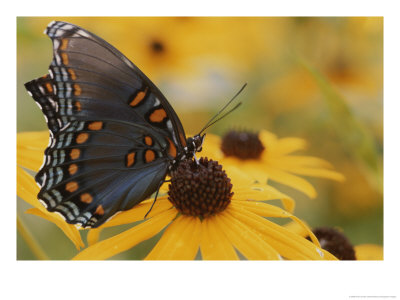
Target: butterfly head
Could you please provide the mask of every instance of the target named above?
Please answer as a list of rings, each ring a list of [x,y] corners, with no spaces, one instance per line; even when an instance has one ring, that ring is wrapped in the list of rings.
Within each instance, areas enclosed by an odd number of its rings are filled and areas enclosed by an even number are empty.
[[[196,152],[201,152],[204,141],[206,135],[205,133],[202,135],[199,134],[192,137],[189,137],[187,140],[187,153],[194,155]]]

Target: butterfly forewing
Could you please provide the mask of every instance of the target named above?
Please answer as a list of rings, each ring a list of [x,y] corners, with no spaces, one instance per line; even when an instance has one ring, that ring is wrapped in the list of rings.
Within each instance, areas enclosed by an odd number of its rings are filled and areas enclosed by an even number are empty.
[[[184,135],[183,128],[176,114],[163,95],[151,81],[132,63],[119,51],[99,37],[77,26],[62,22],[55,22],[50,24],[46,31],[53,42],[54,58],[50,67],[50,74],[55,78],[57,95],[62,103],[61,106],[67,109],[61,112],[68,116],[64,119],[92,116],[106,118],[113,118],[151,126],[155,129],[172,138],[177,145],[184,146],[186,142],[185,138],[178,138]],[[68,110],[72,106],[76,113],[72,116]],[[67,99],[73,99],[75,103],[69,103]]]
[[[77,26],[62,22],[51,22],[45,32],[53,41],[53,60],[50,66],[49,74],[25,84],[45,116],[50,132],[50,141],[45,153],[44,163],[35,178],[41,188],[38,197],[46,206],[48,210],[61,213],[69,223],[80,224],[85,227],[97,227],[118,211],[129,209],[151,195],[164,179],[170,165],[186,145],[186,138],[181,123],[167,100],[148,78],[132,63],[116,49],[100,38]]]

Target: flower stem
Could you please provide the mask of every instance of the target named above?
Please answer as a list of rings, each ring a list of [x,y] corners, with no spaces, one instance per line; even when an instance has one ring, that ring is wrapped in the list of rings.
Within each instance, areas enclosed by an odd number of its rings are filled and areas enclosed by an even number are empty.
[[[23,222],[19,216],[17,216],[17,229],[18,231],[21,235],[34,255],[39,260],[49,260],[48,256],[45,253],[41,247],[28,229]]]

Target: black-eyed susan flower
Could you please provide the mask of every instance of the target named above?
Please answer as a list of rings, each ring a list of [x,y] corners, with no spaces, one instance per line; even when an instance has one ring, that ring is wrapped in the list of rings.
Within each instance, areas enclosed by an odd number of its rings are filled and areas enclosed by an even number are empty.
[[[247,259],[264,260],[293,259],[297,260],[318,259],[337,259],[321,248],[306,225],[288,211],[267,203],[270,199],[282,199],[286,208],[293,209],[293,200],[271,187],[258,184],[232,166],[229,170],[230,178],[216,161],[201,158],[198,165],[191,160],[181,162],[176,171],[172,173],[168,194],[160,197],[144,222],[110,238],[98,242],[100,230],[107,227],[130,223],[141,220],[151,206],[153,200],[146,200],[130,210],[122,212],[98,228],[90,230],[89,237],[91,245],[79,253],[74,259],[81,260],[106,259],[131,248],[143,241],[148,239],[165,229],[160,239],[147,256],[146,260],[193,260],[199,252],[203,260],[236,260],[242,256]],[[304,227],[313,239],[313,243],[265,218],[290,218]]]
[[[209,134],[205,142],[204,150],[204,155],[212,157],[221,162],[224,166],[231,165],[239,167],[242,171],[258,181],[263,182],[268,179],[281,183],[301,191],[312,198],[316,197],[316,191],[310,183],[298,175],[305,176],[320,177],[340,181],[344,180],[344,176],[335,171],[330,163],[322,159],[310,156],[296,155],[292,155],[294,151],[304,150],[306,146],[306,141],[300,138],[291,137],[279,138],[272,133],[262,130],[259,134],[243,131],[229,131],[222,139],[218,136]]]
[[[43,152],[48,142],[48,134],[47,130],[42,132],[31,132],[19,133],[17,136],[17,195],[26,202],[32,206],[26,213],[32,214],[43,218],[57,225],[74,244],[78,250],[84,246],[79,232],[76,227],[65,222],[61,216],[55,213],[51,213],[41,204],[37,198],[39,188],[31,174],[26,171],[25,169],[37,172],[42,164],[43,158]]]

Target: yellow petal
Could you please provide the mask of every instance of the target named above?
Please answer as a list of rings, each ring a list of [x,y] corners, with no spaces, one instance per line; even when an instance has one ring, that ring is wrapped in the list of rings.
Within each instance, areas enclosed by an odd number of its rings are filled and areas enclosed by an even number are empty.
[[[216,216],[212,217],[209,217],[203,220],[201,224],[202,228],[201,231],[202,235],[201,240],[201,251],[203,260],[237,260],[239,259],[236,252],[234,248],[225,235],[219,225],[215,220]]]
[[[143,241],[152,237],[162,230],[166,226],[167,226],[176,215],[177,211],[173,209],[170,209],[161,213],[146,221],[132,228],[110,238],[99,242],[83,250],[72,259],[77,260],[99,260],[106,259],[131,248]]]
[[[265,148],[270,148],[275,146],[278,140],[276,135],[272,133],[265,130],[261,130],[259,133],[259,138]]]
[[[379,245],[369,244],[363,244],[354,247],[356,254],[356,259],[359,260],[383,260],[383,247]]]
[[[102,232],[103,228],[93,228],[89,230],[87,237],[87,241],[89,246],[93,245],[99,241],[101,230]]]
[[[311,259],[312,260],[319,260],[323,259],[323,251],[318,247],[309,241],[290,231],[272,222],[249,211],[235,207],[231,205],[230,208],[234,213],[236,218],[248,226],[255,229],[263,240],[267,242],[283,256],[288,259],[295,260]]]
[[[49,142],[49,132],[47,129],[46,131],[26,132],[21,132],[17,134],[17,145],[20,146],[38,150],[44,150],[47,146]]]
[[[257,161],[253,160],[254,161],[248,161],[239,163],[239,167],[242,171],[243,173],[247,174],[252,177],[251,178],[256,180],[260,182],[261,183],[265,183],[270,177],[267,168],[265,168],[269,165],[264,164],[266,163],[258,159]]]
[[[253,260],[279,260],[280,258],[279,253],[267,243],[250,227],[238,220],[235,213],[231,214],[230,205],[225,211],[219,214],[215,219],[215,221],[235,248],[248,259]]]
[[[337,258],[329,252],[323,249],[322,249],[324,260],[331,260],[336,261],[339,259]]]
[[[314,188],[309,182],[302,178],[291,174],[287,172],[272,168],[266,168],[266,172],[268,172],[270,180],[272,180],[286,185],[294,188],[304,193],[310,197],[311,198],[315,198],[317,194]]]
[[[31,205],[40,209],[44,211],[45,209],[42,204],[38,201],[37,196],[39,192],[39,188],[35,181],[34,182],[34,178],[21,168],[17,166],[17,195],[23,199],[25,201]]]
[[[306,141],[300,138],[290,137],[286,137],[288,138],[283,138],[278,140],[273,146],[269,147],[268,148],[268,144],[266,148],[266,153],[270,153],[268,154],[272,156],[277,155],[283,156],[281,155],[286,155],[293,152],[305,149],[307,145]]]
[[[242,201],[236,201],[231,203],[231,207],[236,208],[243,210],[244,209],[263,217],[287,218],[291,218],[295,222],[305,231],[304,237],[310,236],[310,237],[316,246],[321,247],[318,240],[314,234],[308,226],[298,218],[284,210],[276,206],[260,202]]]
[[[207,133],[206,138],[204,144],[204,145],[209,146],[214,146],[212,145],[220,146],[221,142],[221,137],[217,135],[211,133]]]
[[[295,201],[290,197],[285,194],[280,192],[276,189],[268,185],[254,184],[250,187],[244,187],[234,188],[234,200],[249,200],[264,201],[280,199],[285,209],[290,212],[293,212],[295,207]]]
[[[61,229],[64,233],[73,243],[78,250],[84,247],[84,244],[82,240],[78,229],[73,225],[66,223],[64,219],[62,219],[59,215],[52,213],[45,212],[36,208],[31,208],[26,211],[26,213],[32,214],[43,218],[53,223]]]
[[[290,168],[290,172],[301,175],[316,177],[326,178],[338,181],[344,181],[345,177],[341,174],[335,171],[325,169],[317,168],[312,168],[298,167],[300,168],[292,167],[294,168]]]
[[[43,162],[44,156],[44,151],[48,143],[49,139],[49,135],[48,131],[44,132],[29,132],[19,133],[17,136],[17,165],[22,166],[26,168],[34,171],[38,171],[41,166]]]
[[[225,163],[230,160],[234,160],[236,161],[238,159],[230,158],[225,160],[224,161],[223,168],[232,182],[233,186],[248,186],[254,184],[255,180],[255,179],[245,172],[244,172],[238,165],[234,164]]]
[[[149,199],[142,202],[135,206],[130,210],[124,211],[119,212],[115,215],[108,221],[98,228],[103,228],[132,223],[137,221],[144,220],[144,217],[149,210],[153,202],[153,199]],[[167,196],[158,198],[151,211],[146,218],[150,218],[172,207],[172,204],[167,200]]]
[[[284,218],[288,218],[292,215],[291,214],[284,210],[276,206],[260,202],[252,201],[231,201],[233,202],[229,205],[235,208],[239,208],[248,210],[261,216],[269,217]]]
[[[223,156],[223,154],[221,150],[220,151],[221,139],[219,136],[207,133],[207,135],[204,142],[203,149],[201,153],[202,156],[214,159],[219,161]]]
[[[200,242],[201,232],[201,223],[198,217],[181,216],[181,215],[167,228],[159,241],[145,259],[148,260],[190,260],[194,259],[198,251]]]
[[[209,147],[218,147],[218,149],[221,145],[221,142],[222,140],[220,136],[210,133],[207,133],[206,139],[204,141],[204,149],[208,148]]]
[[[26,168],[37,172],[43,163],[44,158],[44,154],[43,150],[39,151],[34,150],[20,149],[18,147],[17,152],[17,164],[18,166],[22,166]]]
[[[308,231],[301,225],[298,222],[292,221],[284,225],[285,228],[303,237],[307,237],[308,233]],[[303,222],[304,224],[304,221]]]
[[[304,156],[296,155],[290,156],[287,155],[274,158],[268,160],[268,163],[272,166],[274,166],[285,170],[290,171],[290,168],[295,167],[314,167],[327,168],[331,169],[333,168],[332,164],[327,161],[320,158],[309,156]]]

